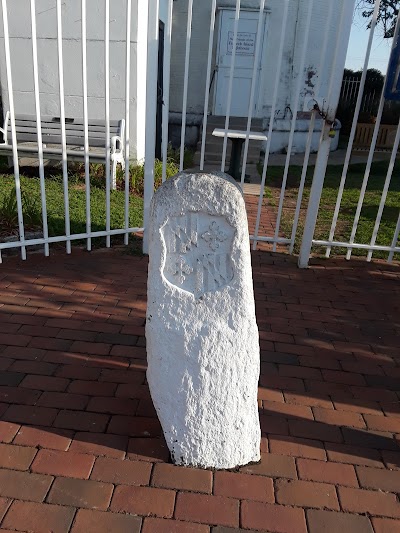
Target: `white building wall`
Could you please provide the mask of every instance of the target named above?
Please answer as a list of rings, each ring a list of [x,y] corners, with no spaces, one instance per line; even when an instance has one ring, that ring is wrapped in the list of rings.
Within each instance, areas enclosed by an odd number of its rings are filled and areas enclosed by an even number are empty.
[[[30,0],[8,0],[8,11],[12,70],[14,90],[15,110],[17,114],[35,114],[30,11]],[[60,116],[58,69],[56,4],[55,0],[37,0],[37,24],[40,91],[42,114],[49,116]],[[63,40],[66,117],[83,118],[81,31],[81,0],[69,0],[62,3]],[[97,0],[87,0],[87,23],[88,97],[89,117],[93,119],[105,119],[105,105],[104,36],[105,24],[104,3]],[[121,119],[125,117],[126,43],[126,0],[111,0],[110,5],[110,75],[111,119]],[[137,115],[136,111],[137,85],[136,63],[137,59],[137,0],[132,0],[131,69],[131,92],[130,103],[132,151],[134,156],[136,149],[136,129]],[[0,18],[0,79],[4,113],[9,109],[5,71],[5,60],[2,18]]]
[[[283,0],[267,0],[266,6],[267,15],[266,38],[263,55],[258,108],[258,115],[269,120],[276,76],[280,75],[281,80],[276,115],[276,129],[286,132],[290,123],[291,111],[294,107],[295,92],[299,75],[303,77],[299,110],[303,112],[304,102],[307,96],[312,95],[318,76],[322,76],[321,95],[326,96],[337,37],[341,6],[345,0],[336,0],[332,16],[327,24],[330,0],[315,0],[311,22],[311,31],[308,37],[305,32],[307,17],[310,0],[290,0],[285,44],[283,65],[280,73],[277,72],[278,52],[283,22]],[[188,100],[189,123],[199,123],[203,111],[209,34],[212,0],[195,1],[194,5]],[[177,0],[174,4],[171,87],[171,112],[180,113],[182,109],[187,10],[189,0]],[[259,0],[242,0],[241,9],[259,10]],[[327,27],[329,32],[328,47],[320,73],[321,53]],[[299,73],[304,40],[309,37],[304,71]],[[218,8],[235,7],[236,0],[217,0]],[[218,38],[219,10],[216,25],[214,53]],[[282,138],[275,147],[276,150],[282,149],[287,142]],[[211,93],[209,112],[211,112],[215,89],[215,81]],[[317,134],[314,143],[318,142]]]

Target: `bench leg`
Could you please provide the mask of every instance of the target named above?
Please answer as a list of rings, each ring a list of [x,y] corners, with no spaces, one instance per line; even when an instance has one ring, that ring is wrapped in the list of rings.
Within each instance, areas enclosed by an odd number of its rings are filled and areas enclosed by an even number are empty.
[[[118,164],[116,160],[113,160],[112,163],[112,181],[111,186],[112,190],[116,190],[117,188],[117,180],[116,176],[117,164]]]

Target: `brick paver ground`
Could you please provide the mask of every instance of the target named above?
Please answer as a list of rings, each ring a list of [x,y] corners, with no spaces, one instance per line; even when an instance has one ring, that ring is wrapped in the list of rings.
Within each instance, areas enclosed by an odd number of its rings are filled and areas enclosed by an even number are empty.
[[[72,257],[58,252],[48,259],[34,254],[25,264],[15,258],[6,259],[0,270],[0,526],[2,530],[52,532],[235,533],[242,531],[388,533],[400,531],[400,349],[400,266],[340,260],[313,261],[310,270],[298,270],[294,258],[262,251],[253,254],[254,281],[261,348],[261,371],[259,403],[262,432],[262,462],[234,472],[214,472],[172,466],[146,384],[145,318],[147,258],[128,255],[120,250],[87,253],[74,250]]]

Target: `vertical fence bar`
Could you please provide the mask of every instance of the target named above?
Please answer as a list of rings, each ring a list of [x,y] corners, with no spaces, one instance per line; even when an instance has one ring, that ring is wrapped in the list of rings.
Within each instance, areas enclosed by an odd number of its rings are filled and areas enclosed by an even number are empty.
[[[350,239],[350,244],[354,243],[365,194],[370,174],[374,154],[379,133],[380,126],[385,103],[385,92],[388,80],[386,75],[382,92],[381,99],[376,120],[375,126],[368,159],[365,173],[358,203],[354,221]],[[395,32],[395,37],[392,44],[392,51],[397,43],[397,38],[400,27],[400,16],[397,20]],[[349,248],[345,258],[349,260],[351,258],[352,250],[353,249]]]
[[[71,254],[71,241],[69,238],[71,235],[70,224],[69,201],[68,174],[66,130],[65,100],[64,79],[63,44],[62,23],[62,7],[61,0],[57,0],[57,32],[58,54],[59,91],[60,95],[60,119],[61,127],[62,149],[62,160],[63,182],[64,199],[65,219],[65,228],[67,240],[66,245],[67,254]]]
[[[111,195],[110,170],[111,151],[110,128],[110,0],[105,0],[105,80],[105,126],[106,142],[105,142],[106,158],[106,231],[109,232],[111,228],[111,216],[110,211]],[[111,245],[111,237],[109,233],[106,237],[106,246],[108,249]],[[116,183],[112,182],[112,188],[116,189]]]
[[[354,8],[355,4],[355,0],[345,0],[342,5],[339,25],[338,26],[340,35],[337,40],[334,56],[332,72],[328,94],[327,103],[327,119],[323,125],[319,150],[315,167],[313,183],[311,189],[298,263],[299,268],[307,268],[318,214],[320,201],[330,152],[331,140],[329,136],[330,126],[329,122],[334,122],[340,95],[340,90],[341,84],[350,34]]]
[[[173,0],[169,0],[168,7],[168,15],[166,27],[166,34],[164,52],[164,69],[163,84],[164,92],[163,97],[164,103],[163,107],[162,128],[162,157],[163,161],[162,170],[162,181],[166,181],[167,171],[168,147],[169,121],[170,97],[170,77],[171,57],[172,35]]]
[[[313,135],[315,126],[317,111],[312,111],[308,135],[306,143],[306,148],[298,194],[292,231],[289,252],[291,255],[294,249],[300,213],[308,167],[312,144]],[[333,13],[334,3],[330,1],[326,20],[325,31],[325,36],[318,68],[318,79],[314,90],[314,94],[317,98],[320,95],[322,82],[322,76],[324,68],[324,63],[328,45],[329,37],[329,27],[331,19]],[[342,86],[341,93],[343,95],[343,84]]]
[[[257,246],[257,238],[259,234],[260,223],[261,219],[262,205],[264,197],[264,191],[270,153],[271,147],[271,141],[278,99],[278,94],[280,83],[281,70],[283,59],[284,46],[286,35],[286,31],[289,9],[289,0],[285,0],[283,14],[283,19],[281,31],[281,37],[279,47],[277,69],[275,75],[275,83],[272,101],[271,113],[268,131],[266,150],[265,152],[263,170],[261,180],[260,191],[255,228],[253,246],[253,250],[256,250]]]
[[[130,203],[130,99],[131,85],[130,81],[131,75],[131,31],[132,9],[132,0],[127,0],[126,13],[126,76],[125,99],[125,140],[121,140],[126,143],[124,148],[125,152],[125,228],[126,232],[124,236],[124,244],[129,245],[129,235],[127,231],[129,227]]]
[[[357,232],[358,224],[369,179],[371,169],[379,132],[383,112],[385,101],[384,97],[386,85],[386,77],[382,94],[373,134],[368,158],[365,172],[361,188],[354,220],[349,243],[353,244]],[[349,248],[346,255],[346,259],[350,260],[352,253],[352,249]]]
[[[20,177],[17,143],[15,120],[15,113],[11,64],[10,43],[8,17],[7,6],[6,0],[2,0],[3,22],[5,53],[6,64],[7,86],[10,110],[13,157],[13,159],[16,193],[18,216],[18,222],[21,247],[21,258],[26,261],[25,234],[23,216],[22,198],[21,194]]]
[[[315,126],[316,116],[316,111],[313,111],[311,117],[308,135],[307,137],[306,146],[305,156],[299,188],[292,230],[291,239],[291,243],[289,249],[289,254],[292,254],[295,244],[296,236],[300,214],[301,206],[302,201],[304,192],[305,182],[307,174],[309,160],[311,151],[313,135]]]
[[[91,252],[92,246],[92,241],[90,236],[91,232],[91,216],[90,185],[90,172],[89,149],[89,137],[88,114],[88,93],[87,70],[87,0],[82,0],[81,11],[82,55],[82,74],[83,96],[83,107],[84,129],[84,154],[85,176],[86,217],[86,231],[88,235],[87,242],[87,250]]]
[[[190,55],[191,41],[192,29],[193,7],[193,0],[189,0],[186,39],[185,63],[184,76],[183,103],[182,112],[181,138],[180,153],[180,171],[182,171],[184,166],[185,137],[186,133],[187,100],[188,94],[189,65],[190,61]]]
[[[391,180],[395,164],[400,141],[400,121],[399,121],[397,129],[393,148],[389,165],[385,182],[379,207],[371,240],[370,245],[373,246],[375,245],[380,225]],[[367,261],[371,261],[373,253],[371,249],[367,256]]]
[[[253,68],[250,98],[245,142],[241,178],[241,185],[244,186],[249,146],[251,125],[253,115],[255,91],[257,75],[259,64],[261,50],[262,36],[262,30],[264,19],[265,0],[260,0],[260,6],[257,30],[257,37]]]
[[[395,231],[393,239],[391,246],[392,249],[388,257],[388,261],[389,263],[393,261],[394,255],[394,250],[397,244],[398,238],[399,240],[400,230],[400,213],[399,215]]]
[[[136,160],[138,164],[143,164],[145,160],[145,147],[146,141],[145,137],[146,125],[146,81],[148,65],[147,63],[148,31],[149,20],[148,22],[149,9],[148,0],[136,0],[134,4],[135,8],[135,13],[137,20],[137,53],[135,74],[136,76],[136,123],[135,127],[136,143]]]
[[[156,121],[157,99],[158,48],[159,44],[159,4],[158,0],[148,0],[148,38],[147,61],[146,92],[146,108],[145,147],[144,184],[144,227],[143,252],[148,255],[149,247],[149,224],[151,200],[154,192],[154,169],[156,138]]]
[[[203,121],[202,140],[201,149],[200,170],[203,171],[204,169],[205,151],[207,130],[208,114],[209,99],[210,93],[211,71],[212,56],[214,37],[215,28],[216,12],[216,0],[212,0],[211,15],[210,25],[209,42],[208,52],[206,81],[205,92],[204,115]]]
[[[339,187],[338,196],[336,201],[334,213],[329,235],[329,241],[333,240],[339,214],[342,199],[353,147],[358,120],[360,113],[365,86],[368,67],[373,41],[374,33],[375,33],[381,0],[376,0],[373,16],[371,22],[371,26],[365,59],[362,74],[358,96],[356,104],[352,126],[347,149],[345,159],[343,170]],[[331,247],[328,247],[326,251],[326,257],[329,257],[331,252]]]
[[[33,66],[34,78],[34,85],[35,103],[38,146],[39,168],[39,174],[41,194],[43,233],[44,239],[47,241],[49,236],[48,232],[47,209],[44,167],[43,146],[42,138],[41,117],[40,92],[38,70],[37,34],[36,19],[36,5],[35,0],[31,0],[30,6],[31,8],[31,23],[32,45]],[[49,245],[46,241],[44,248],[45,252],[45,256],[49,256]]]
[[[234,28],[233,45],[231,63],[230,72],[228,93],[226,113],[225,128],[223,146],[223,151],[221,165],[221,171],[224,172],[225,170],[226,157],[227,153],[228,133],[230,117],[232,99],[234,74],[235,66],[236,52],[238,31],[240,12],[241,0],[236,0],[235,20],[234,24]]]
[[[282,183],[276,223],[274,237],[275,241],[273,244],[273,252],[276,252],[277,244],[276,240],[278,239],[282,214],[287,181],[288,177],[292,149],[293,145],[298,113],[301,90],[304,83],[304,71],[307,51],[309,40],[312,14],[313,10],[314,0],[308,0],[308,9],[306,23],[306,28],[304,34],[304,42],[301,57],[295,96],[293,111],[292,123],[289,137],[288,150]]]

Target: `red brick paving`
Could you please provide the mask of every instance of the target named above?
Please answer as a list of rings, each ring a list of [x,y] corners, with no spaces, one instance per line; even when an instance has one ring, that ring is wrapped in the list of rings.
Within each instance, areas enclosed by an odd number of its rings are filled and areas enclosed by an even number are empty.
[[[25,263],[9,257],[0,268],[0,524],[2,530],[81,532],[129,531],[135,533],[233,533],[262,531],[308,533],[347,531],[354,533],[400,532],[400,379],[399,266],[376,263],[313,260],[310,270],[298,270],[294,257],[260,251],[253,254],[254,282],[261,348],[260,416],[263,433],[261,463],[241,468],[239,472],[217,472],[178,468],[169,463],[169,456],[145,381],[146,358],[144,336],[147,260],[118,250],[86,253],[74,249],[72,257],[58,252],[47,259],[35,253]]]

